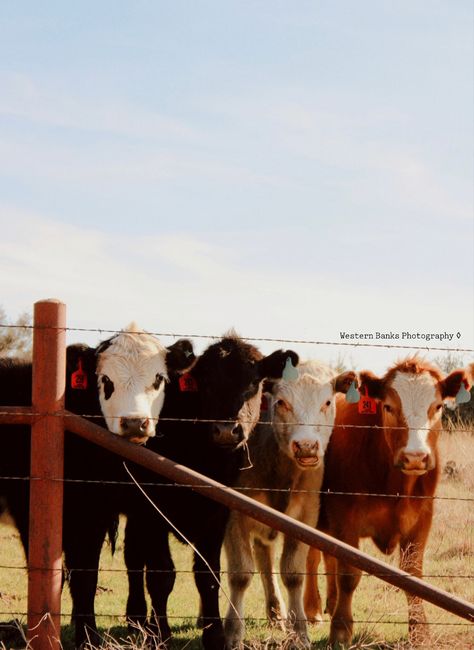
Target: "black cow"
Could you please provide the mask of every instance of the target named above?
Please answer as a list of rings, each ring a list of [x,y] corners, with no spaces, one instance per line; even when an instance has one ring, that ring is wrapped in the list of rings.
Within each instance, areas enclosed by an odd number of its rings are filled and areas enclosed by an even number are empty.
[[[105,426],[104,415],[117,435],[142,442],[155,433],[149,423],[158,417],[163,401],[164,384],[168,374],[186,368],[194,359],[189,341],[179,341],[169,349],[164,348],[158,340],[136,329],[132,334],[123,332],[94,349],[84,345],[72,345],[67,348],[67,370],[65,404],[67,409],[78,414],[87,414],[97,424]],[[120,457],[67,431],[65,435],[63,546],[72,599],[76,647],[81,646],[89,637],[94,644],[100,642],[95,623],[94,602],[100,553],[107,531],[113,536],[119,512],[126,510],[122,501],[126,495],[112,483],[124,479],[123,463]],[[18,529],[25,552],[28,557],[29,511],[30,427],[21,425],[0,425],[0,515],[9,513]],[[0,405],[30,405],[32,389],[32,363],[11,359],[0,359]],[[125,381],[136,374],[141,376],[135,383]]]
[[[228,485],[233,484],[240,471],[250,463],[245,449],[245,442],[259,418],[262,384],[265,378],[280,378],[288,358],[296,366],[299,357],[292,351],[277,351],[265,358],[255,347],[230,334],[207,348],[187,374],[180,378],[173,378],[168,387],[156,438],[149,441],[149,448],[177,462]],[[181,542],[181,532],[197,549],[194,555],[194,578],[201,600],[202,643],[207,650],[223,649],[225,644],[218,602],[218,584],[205,562],[219,579],[221,549],[229,512],[226,506],[184,488],[173,486],[163,478],[158,485],[144,489],[179,533],[164,519],[141,494],[128,518],[125,537],[125,559],[129,574],[128,620],[142,625],[146,623],[147,611],[145,598],[143,568],[146,567],[146,582],[152,603],[151,628],[163,643],[167,642],[171,632],[167,617],[167,600],[174,586],[175,572],[169,546],[169,532],[173,532]],[[157,477],[136,469],[138,479],[145,483],[157,481]]]

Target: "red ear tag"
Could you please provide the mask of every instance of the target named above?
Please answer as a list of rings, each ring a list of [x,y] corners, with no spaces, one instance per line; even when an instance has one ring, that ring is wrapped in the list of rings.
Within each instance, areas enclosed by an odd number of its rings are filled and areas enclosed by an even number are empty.
[[[87,375],[82,369],[82,359],[79,359],[78,364],[78,369],[72,373],[71,378],[71,388],[76,389],[83,390],[87,389],[88,381]]]
[[[198,388],[197,383],[193,376],[189,373],[184,373],[179,379],[179,387],[181,392],[197,392]]]
[[[358,412],[361,414],[375,414],[377,410],[377,403],[375,399],[369,397],[367,387],[365,387],[365,395],[362,395],[358,403]]]

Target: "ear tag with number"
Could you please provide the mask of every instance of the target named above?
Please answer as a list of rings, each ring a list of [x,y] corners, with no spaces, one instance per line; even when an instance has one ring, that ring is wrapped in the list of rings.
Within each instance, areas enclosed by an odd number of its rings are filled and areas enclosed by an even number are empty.
[[[368,390],[366,386],[365,391],[365,395],[361,396],[361,397],[358,403],[358,412],[361,414],[375,414],[377,409],[377,404],[376,400],[372,398],[368,395]]]
[[[194,377],[189,373],[184,373],[179,379],[179,387],[181,392],[198,392],[198,386],[196,381]]]
[[[79,359],[78,363],[78,367],[76,371],[71,374],[71,388],[76,389],[83,390],[87,389],[88,381],[87,374],[83,371],[82,366],[82,359]]]
[[[286,361],[285,366],[282,373],[282,379],[286,381],[294,381],[298,378],[299,374],[297,368],[293,366],[291,358],[287,357]]]
[[[355,380],[351,383],[351,384],[346,394],[346,402],[351,403],[357,403],[360,401],[361,397],[359,390],[357,388]]]
[[[471,398],[471,393],[467,390],[465,385],[464,382],[461,385],[459,390],[455,398],[456,404],[461,404],[469,402]]]

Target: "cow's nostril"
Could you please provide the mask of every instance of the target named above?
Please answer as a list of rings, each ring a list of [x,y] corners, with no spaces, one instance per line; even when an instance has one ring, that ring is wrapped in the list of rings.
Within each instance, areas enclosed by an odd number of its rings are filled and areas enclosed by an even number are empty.
[[[149,424],[149,418],[144,418],[146,419],[143,419],[140,426],[140,430],[143,432],[146,432],[148,428]]]

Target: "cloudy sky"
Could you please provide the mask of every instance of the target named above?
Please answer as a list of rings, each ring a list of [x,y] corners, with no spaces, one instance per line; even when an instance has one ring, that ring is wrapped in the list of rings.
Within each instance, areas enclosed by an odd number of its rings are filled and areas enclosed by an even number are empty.
[[[75,3],[3,0],[0,8],[0,304],[12,319],[41,298],[58,297],[67,304],[69,326],[118,330],[134,319],[148,331],[219,335],[231,327],[248,337],[341,342],[340,332],[460,332],[451,343],[431,342],[432,346],[474,348],[473,207],[473,6],[471,0],[335,0],[271,0],[183,0],[85,1]],[[302,354],[334,361],[342,355],[347,364],[381,371],[404,351],[307,345],[294,347]],[[70,340],[98,341],[99,334],[71,333]],[[279,344],[261,342],[267,352]]]

